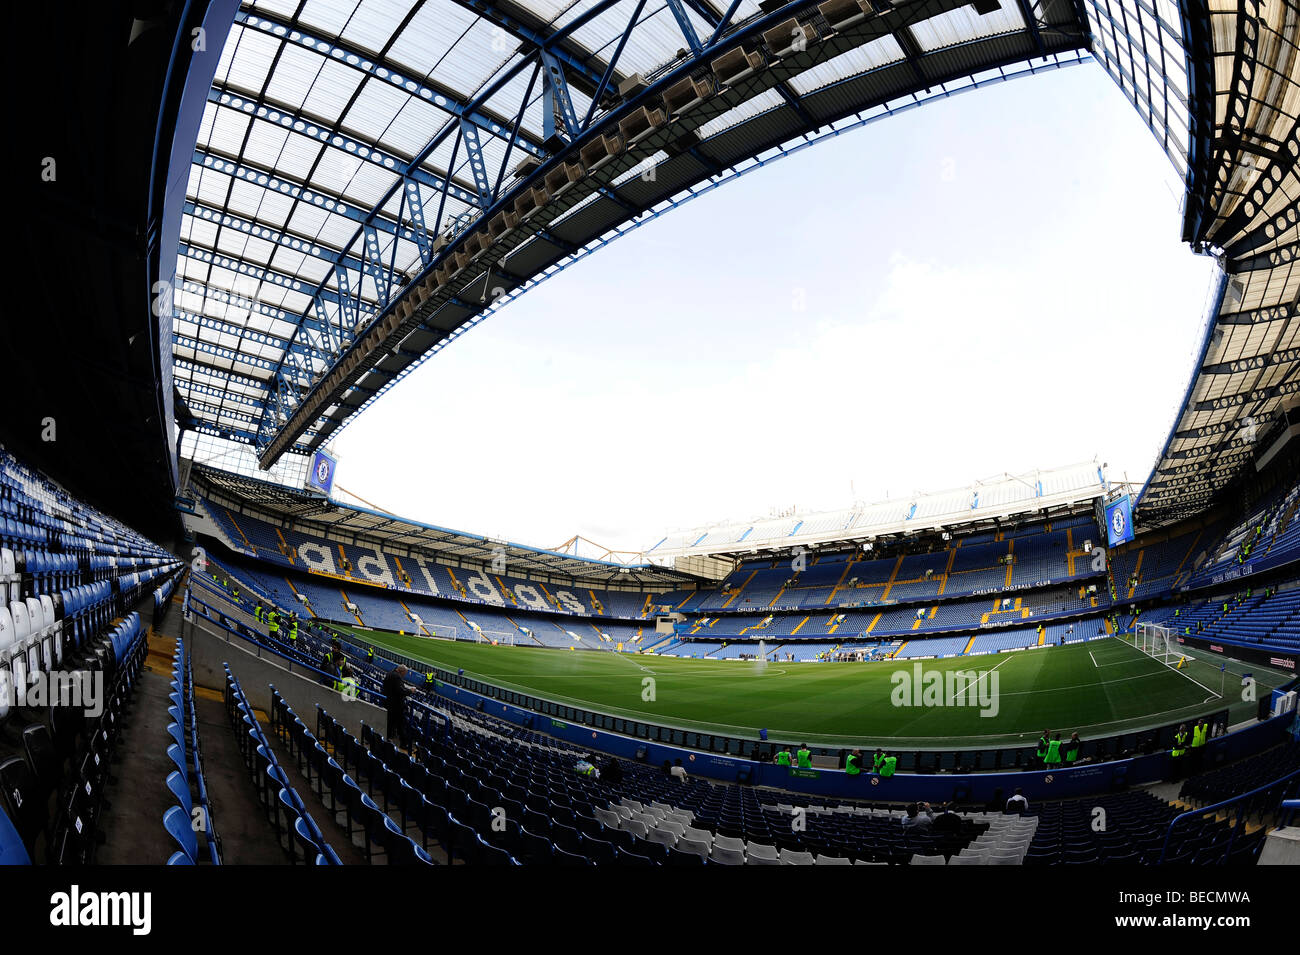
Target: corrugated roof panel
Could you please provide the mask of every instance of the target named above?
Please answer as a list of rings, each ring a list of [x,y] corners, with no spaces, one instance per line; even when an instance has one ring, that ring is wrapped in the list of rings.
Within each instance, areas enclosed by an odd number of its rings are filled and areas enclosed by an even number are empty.
[[[798,92],[806,93],[833,82],[877,68],[888,63],[896,62],[904,58],[904,52],[894,36],[890,34],[841,54],[798,75],[790,81],[790,86]]]
[[[998,9],[981,16],[970,6],[965,6],[913,24],[910,29],[920,47],[927,52],[984,37],[1024,30],[1025,22],[1017,5],[1007,0]]]

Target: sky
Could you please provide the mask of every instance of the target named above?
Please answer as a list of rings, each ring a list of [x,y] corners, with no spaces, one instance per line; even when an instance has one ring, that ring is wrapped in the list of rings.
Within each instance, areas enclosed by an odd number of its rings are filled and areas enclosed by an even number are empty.
[[[642,550],[672,531],[788,510],[815,511],[970,485],[980,479],[1097,459],[1113,480],[1144,481],[1167,437],[1191,370],[1216,268],[1180,241],[1182,187],[1170,163],[1128,102],[1099,67],[1088,63],[955,96],[834,138],[732,182],[641,227],[521,296],[417,369],[350,425],[332,444],[340,459],[335,484],[385,510],[425,522],[542,547],[556,547],[577,534],[614,549]]]

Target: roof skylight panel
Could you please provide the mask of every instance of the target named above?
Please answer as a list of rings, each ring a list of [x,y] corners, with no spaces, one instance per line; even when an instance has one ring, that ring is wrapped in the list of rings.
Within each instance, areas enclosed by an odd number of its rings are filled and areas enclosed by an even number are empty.
[[[191,165],[190,182],[187,192],[188,197],[196,198],[199,202],[220,207],[225,201],[233,181],[230,176],[196,165]]]
[[[279,39],[255,29],[232,26],[232,31],[223,50],[223,60],[214,76],[214,85],[251,92],[256,92],[261,90],[274,63],[276,54],[282,44]],[[228,59],[224,55],[230,53]]]
[[[314,85],[322,78],[326,60],[321,54],[294,44],[285,44],[273,72],[265,86],[263,97],[267,102],[281,105],[288,111],[297,111]],[[252,91],[259,91],[261,87],[240,83],[240,88]]]
[[[217,251],[244,261],[264,266],[269,263],[277,247],[273,242],[248,235],[232,227],[222,227],[219,231],[215,247]]]
[[[342,41],[348,46],[377,51],[383,49],[389,42],[398,25],[402,22],[414,4],[414,0],[362,0],[339,35]]]
[[[197,143],[200,148],[211,148],[226,155],[235,156],[239,155],[251,118],[248,114],[232,108],[210,104],[208,108],[214,111],[213,121],[206,135],[200,135]]]
[[[635,0],[622,0],[571,32],[567,38],[602,61],[607,63],[636,6]],[[556,30],[563,27],[595,5],[589,1],[574,5],[574,9],[566,13],[556,25]],[[652,14],[662,0],[652,0],[642,9],[640,20]]]
[[[239,348],[243,338],[237,335],[204,327],[200,334],[200,340],[215,343],[222,347],[234,350]]]
[[[617,69],[626,76],[634,72],[647,74],[673,58],[677,50],[686,48],[687,44],[675,19],[667,7],[661,5],[657,11],[649,12],[649,6],[643,11],[642,18],[634,29],[619,59]],[[596,38],[602,47],[610,43],[611,38]],[[613,46],[605,56],[612,55]],[[617,43],[616,36],[611,42]]]
[[[294,202],[290,197],[243,180],[235,180],[227,207],[230,212],[280,230],[285,225],[294,206]]]
[[[337,37],[357,11],[358,3],[354,0],[307,0],[298,21],[304,28],[329,37]]]
[[[211,249],[217,240],[218,228],[216,224],[208,220],[187,214],[182,217],[181,234],[182,240],[187,241],[191,244]]]
[[[462,35],[440,60],[432,73],[433,78],[460,95],[463,103],[476,92],[511,58],[518,43],[503,43],[491,24],[478,20]]]
[[[277,270],[287,272],[299,278],[303,284],[302,292],[309,298],[320,283],[328,276],[332,276],[333,266],[327,259],[306,254],[280,246],[273,255],[272,264]]]
[[[466,31],[479,20],[477,14],[447,0],[431,0],[422,6],[389,48],[386,59],[396,67],[423,78],[434,72],[445,55]],[[508,37],[509,49],[513,49],[518,42]]]
[[[344,109],[365,78],[364,73],[331,57],[323,63],[319,73],[302,103],[302,113],[325,117],[337,117]]]
[[[346,189],[347,195],[356,203],[368,211],[381,201],[385,192],[397,181],[398,177],[396,173],[369,162],[361,162],[355,172],[347,182]]]
[[[253,156],[246,154],[244,158],[251,164],[271,170],[274,175],[290,181],[294,184],[310,186],[312,173],[325,146],[318,141],[292,132],[284,137],[270,164],[255,161]],[[272,187],[268,182],[268,186],[288,196],[293,190],[287,183],[278,183]],[[262,148],[258,150],[264,155],[271,155],[270,149]],[[261,137],[262,133],[260,129],[254,129],[253,137]]]
[[[445,110],[436,107],[417,97],[408,97],[379,136],[378,146],[407,160],[413,159],[430,140],[436,131],[448,123],[449,115]]]
[[[292,15],[299,5],[299,0],[253,0],[252,6],[255,11],[273,14],[286,18]]]
[[[377,78],[369,77],[361,87],[358,95],[341,122],[342,128],[371,143],[375,143],[410,98],[407,92]]]
[[[326,210],[310,203],[298,202],[295,207],[285,226],[286,231],[295,235],[304,236],[331,248],[341,247],[342,242],[336,240],[331,242],[320,235],[321,231],[331,216]],[[351,221],[344,219],[345,223]]]
[[[256,121],[249,130],[241,152],[237,154],[239,159],[264,169],[278,170],[280,159],[290,133],[287,129],[263,121]]]
[[[546,0],[517,0],[520,6],[540,19],[545,23],[560,26],[589,9],[594,4],[594,0]]]
[[[327,213],[315,235],[317,241],[336,249],[342,249],[351,241],[360,223],[344,217]]]

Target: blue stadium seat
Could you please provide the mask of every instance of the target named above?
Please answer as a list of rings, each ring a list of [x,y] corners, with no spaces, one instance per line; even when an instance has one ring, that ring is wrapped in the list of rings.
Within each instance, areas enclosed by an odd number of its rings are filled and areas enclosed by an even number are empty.
[[[173,806],[164,815],[163,822],[165,828],[192,864],[196,862],[198,851],[197,838],[194,831],[191,816],[178,806]]]

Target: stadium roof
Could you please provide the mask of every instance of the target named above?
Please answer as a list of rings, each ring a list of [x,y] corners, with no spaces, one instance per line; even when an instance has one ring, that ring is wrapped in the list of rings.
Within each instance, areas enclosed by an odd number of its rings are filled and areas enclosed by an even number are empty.
[[[192,155],[182,213],[172,321],[175,384],[182,401],[179,424],[252,444],[265,467],[286,452],[316,448],[395,382],[474,323],[561,268],[694,195],[814,142],[934,98],[1087,59],[1083,3],[1072,0],[836,0],[757,3],[753,0],[255,0],[239,7],[220,57]]]
[[[1108,486],[1102,467],[1092,462],[1043,471],[1038,470],[1015,476],[1006,474],[979,481],[967,487],[825,512],[783,515],[779,517],[713,525],[669,535],[647,550],[651,557],[712,556],[742,557],[756,553],[786,550],[796,546],[810,547],[857,543],[884,537],[902,536],[1038,516],[1048,511],[1059,514],[1077,509],[1106,494]]]
[[[1283,425],[1282,414],[1300,395],[1300,324],[1297,313],[1300,285],[1300,9],[1294,0],[1230,2],[1215,0],[1189,18],[1192,157],[1185,210],[1184,239],[1218,257],[1224,274],[1205,324],[1203,344],[1171,432],[1139,501],[1139,520],[1146,525],[1167,523],[1202,511],[1246,468],[1262,460]]]
[[[607,552],[607,559],[595,559],[557,550],[548,550],[420,523],[377,510],[340,505],[315,494],[197,464],[190,471],[195,491],[208,499],[281,525],[289,524],[304,533],[348,543],[371,543],[398,555],[413,551],[453,565],[489,566],[502,556],[510,574],[544,580],[553,579],[580,582],[589,586],[651,588],[664,585],[674,586],[696,578],[649,562],[644,556]]]
[[[1139,503],[1142,523],[1162,523],[1203,510],[1252,458],[1250,438],[1269,433],[1282,403],[1297,390],[1295,326],[1300,91],[1296,0],[829,0],[577,0],[253,0],[237,8],[207,95],[183,197],[170,338],[180,426],[248,443],[266,467],[284,454],[317,448],[397,381],[485,316],[620,235],[712,188],[813,143],[932,100],[1029,73],[1096,59],[1128,98],[1186,183],[1183,239],[1220,259],[1225,277],[1182,408]],[[708,241],[728,241],[724,224]]]

